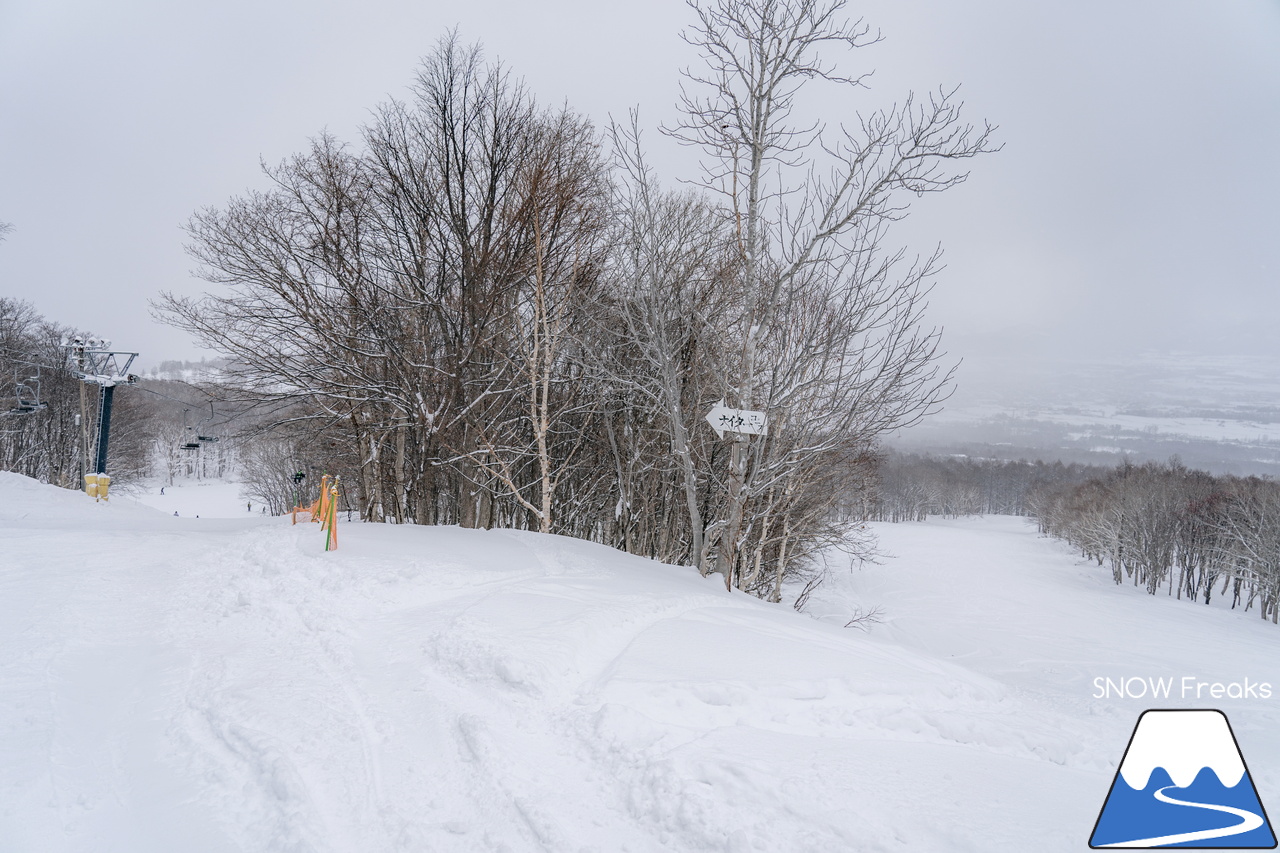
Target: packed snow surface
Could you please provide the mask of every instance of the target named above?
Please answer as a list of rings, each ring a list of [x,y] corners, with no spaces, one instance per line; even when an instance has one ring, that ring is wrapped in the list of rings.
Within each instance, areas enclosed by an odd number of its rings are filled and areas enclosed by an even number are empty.
[[[261,513],[262,505],[241,495],[241,484],[210,480],[187,479],[182,481],[166,483],[159,481],[146,484],[135,494],[127,496],[138,502],[171,515],[177,513],[179,517],[199,518],[243,518],[250,513]]]
[[[1229,717],[1264,804],[1280,813],[1280,716],[1275,699],[1095,698],[1094,678],[1156,677],[1280,684],[1280,629],[1251,615],[1151,596],[1122,587],[1019,519],[991,518],[876,527],[888,558],[856,570],[836,564],[804,614],[724,590],[719,580],[566,538],[517,532],[343,524],[339,550],[326,553],[317,526],[256,515],[201,519],[116,498],[109,504],[0,473],[0,851],[510,851],[771,851],[1079,851],[1085,846],[1139,713],[1147,707],[1222,707]],[[851,617],[878,607],[880,622],[845,628]]]

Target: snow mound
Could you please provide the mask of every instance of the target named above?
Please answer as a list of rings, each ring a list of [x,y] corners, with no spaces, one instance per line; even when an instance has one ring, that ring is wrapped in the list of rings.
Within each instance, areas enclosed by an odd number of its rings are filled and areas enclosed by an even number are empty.
[[[10,472],[0,471],[0,524],[46,527],[65,527],[74,522],[113,520],[123,517],[154,517],[156,513],[124,495],[114,495],[107,501],[96,501],[80,490],[67,489],[42,483],[28,477]]]

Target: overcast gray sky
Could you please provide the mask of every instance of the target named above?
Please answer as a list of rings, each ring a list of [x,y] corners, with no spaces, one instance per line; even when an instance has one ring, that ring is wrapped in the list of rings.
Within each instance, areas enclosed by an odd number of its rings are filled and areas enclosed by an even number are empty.
[[[1016,0],[968,0],[964,3],[878,0],[849,7],[883,32],[883,43],[838,59],[850,71],[876,69],[870,90],[831,98],[825,109],[833,123],[914,90],[961,83],[969,116],[998,123],[1005,150],[975,163],[969,184],[920,202],[898,236],[923,252],[941,242],[949,266],[935,291],[929,319],[945,327],[951,353],[1023,361],[1033,357],[1180,349],[1215,354],[1280,352],[1274,327],[1280,311],[1280,6],[1279,0],[1108,0],[1051,4]],[[564,101],[601,123],[637,104],[650,126],[673,115],[679,68],[697,59],[677,36],[692,14],[679,0],[615,5],[576,1],[443,3],[432,0],[222,0],[216,3],[175,3],[170,0],[0,0],[0,218],[16,228],[0,246],[0,294],[31,300],[48,317],[111,337],[118,348],[139,350],[141,366],[201,355],[183,334],[153,322],[147,304],[159,291],[199,292],[180,226],[193,211],[262,184],[258,161],[279,162],[324,128],[351,141],[375,104],[404,93],[420,59],[452,25],[512,68],[545,104]],[[689,155],[650,133],[655,161],[670,179],[692,173]]]

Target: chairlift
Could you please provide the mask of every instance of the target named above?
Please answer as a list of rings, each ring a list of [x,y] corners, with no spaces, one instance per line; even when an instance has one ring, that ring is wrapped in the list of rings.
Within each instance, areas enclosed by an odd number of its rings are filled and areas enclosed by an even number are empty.
[[[38,374],[22,379],[15,375],[15,404],[9,411],[14,414],[30,414],[47,408],[47,403],[41,396],[40,378]]]
[[[184,432],[185,438],[179,442],[179,448],[186,451],[198,451],[202,446],[199,441],[196,434],[195,427],[187,423],[187,417],[190,409],[183,409],[184,425]]]
[[[203,444],[217,443],[219,440],[219,436],[199,434],[199,428],[211,423],[214,419],[214,414],[213,401],[210,400],[209,405],[210,411],[208,417],[203,419],[196,427],[196,439],[198,443]]]
[[[203,434],[201,428],[213,421],[214,417],[213,402],[209,402],[210,411],[209,415],[201,420],[198,424],[192,425],[187,422],[190,409],[184,409],[184,425],[185,441],[179,446],[185,451],[197,451],[207,444],[218,443],[219,436]]]

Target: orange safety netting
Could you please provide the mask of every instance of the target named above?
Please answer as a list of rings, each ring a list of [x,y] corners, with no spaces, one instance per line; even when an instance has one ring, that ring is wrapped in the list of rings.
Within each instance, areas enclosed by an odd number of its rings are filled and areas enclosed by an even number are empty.
[[[336,550],[338,543],[336,526],[337,518],[337,507],[340,478],[335,475],[331,486],[329,475],[323,475],[319,499],[307,506],[296,505],[291,511],[293,524],[297,525],[299,514],[303,515],[303,521],[313,521],[321,523],[321,530],[326,533],[325,551]]]

